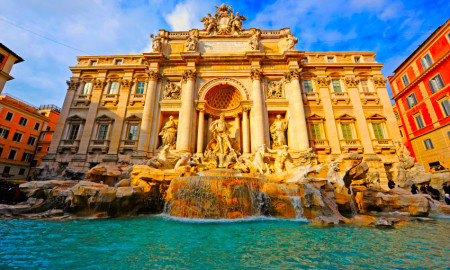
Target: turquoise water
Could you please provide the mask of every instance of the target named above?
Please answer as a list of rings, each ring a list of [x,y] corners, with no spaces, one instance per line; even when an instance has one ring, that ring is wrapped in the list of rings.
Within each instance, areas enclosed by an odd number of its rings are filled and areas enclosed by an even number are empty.
[[[290,269],[297,268],[330,269],[450,269],[450,251],[448,242],[450,229],[449,219],[436,222],[407,224],[396,229],[380,229],[369,227],[355,227],[347,226],[325,227],[313,226],[305,222],[282,220],[258,220],[239,222],[193,223],[166,219],[160,216],[108,219],[93,219],[58,221],[32,220],[18,220],[0,221],[0,269],[153,269],[157,268],[174,269]]]

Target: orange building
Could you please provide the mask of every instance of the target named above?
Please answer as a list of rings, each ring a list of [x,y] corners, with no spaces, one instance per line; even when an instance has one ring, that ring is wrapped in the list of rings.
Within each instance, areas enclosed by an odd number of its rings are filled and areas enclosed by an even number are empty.
[[[450,20],[439,27],[394,71],[394,75],[388,78],[393,92],[395,103],[394,110],[398,110],[401,131],[403,135],[405,145],[418,162],[423,164],[429,168],[436,168],[440,165],[450,169],[450,53]]]
[[[13,77],[9,75],[10,72],[14,64],[16,64],[24,61],[23,59],[1,43],[0,44],[0,93],[2,93],[4,87],[7,81],[14,79]]]
[[[48,118],[49,121],[45,127],[41,132],[37,145],[36,152],[34,159],[32,163],[32,169],[35,167],[39,167],[43,156],[45,156],[48,152],[54,131],[55,131],[56,125],[59,118],[61,109],[54,105],[41,105],[38,109],[39,113],[44,116]],[[29,174],[32,175],[32,170]]]
[[[45,130],[51,119],[43,115],[34,107],[22,101],[7,95],[0,95],[0,179],[26,179],[30,170],[33,161],[38,141],[42,130]]]

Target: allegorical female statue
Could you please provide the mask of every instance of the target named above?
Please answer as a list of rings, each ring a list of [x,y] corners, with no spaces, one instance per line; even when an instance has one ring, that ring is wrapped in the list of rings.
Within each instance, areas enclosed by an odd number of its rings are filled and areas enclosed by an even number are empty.
[[[176,122],[173,120],[173,116],[169,116],[169,119],[165,124],[161,130],[162,131],[158,134],[163,137],[162,138],[162,146],[166,146],[167,145],[171,147],[172,148],[174,147],[176,142],[177,126]]]
[[[288,121],[281,118],[282,116],[278,113],[275,120],[270,127],[270,131],[273,142],[273,148],[282,147],[280,146],[287,145],[287,144],[285,132],[286,132],[288,125]]]

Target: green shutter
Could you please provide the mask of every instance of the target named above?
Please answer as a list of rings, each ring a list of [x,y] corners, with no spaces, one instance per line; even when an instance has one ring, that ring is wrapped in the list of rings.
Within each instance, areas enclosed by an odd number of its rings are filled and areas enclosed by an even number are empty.
[[[384,139],[384,135],[382,129],[381,124],[377,123],[375,124],[371,124],[373,125],[373,129],[374,133],[376,139],[381,140],[379,139]]]
[[[344,139],[347,140],[351,140],[353,139],[352,132],[350,124],[341,124],[341,127]]]

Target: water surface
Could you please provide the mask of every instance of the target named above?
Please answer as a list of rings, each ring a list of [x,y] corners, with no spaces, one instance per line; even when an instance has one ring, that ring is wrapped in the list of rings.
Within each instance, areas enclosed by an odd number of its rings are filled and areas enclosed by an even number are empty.
[[[152,269],[156,268],[175,269],[291,269],[295,268],[324,269],[450,269],[450,251],[448,243],[450,228],[450,220],[442,220],[438,222],[416,223],[407,224],[396,229],[384,229],[346,226],[326,227],[313,226],[305,222],[266,219],[249,221],[204,223],[169,220],[160,216],[149,216],[145,217],[108,219],[93,219],[58,221],[42,220],[16,220],[0,221],[0,269]]]

